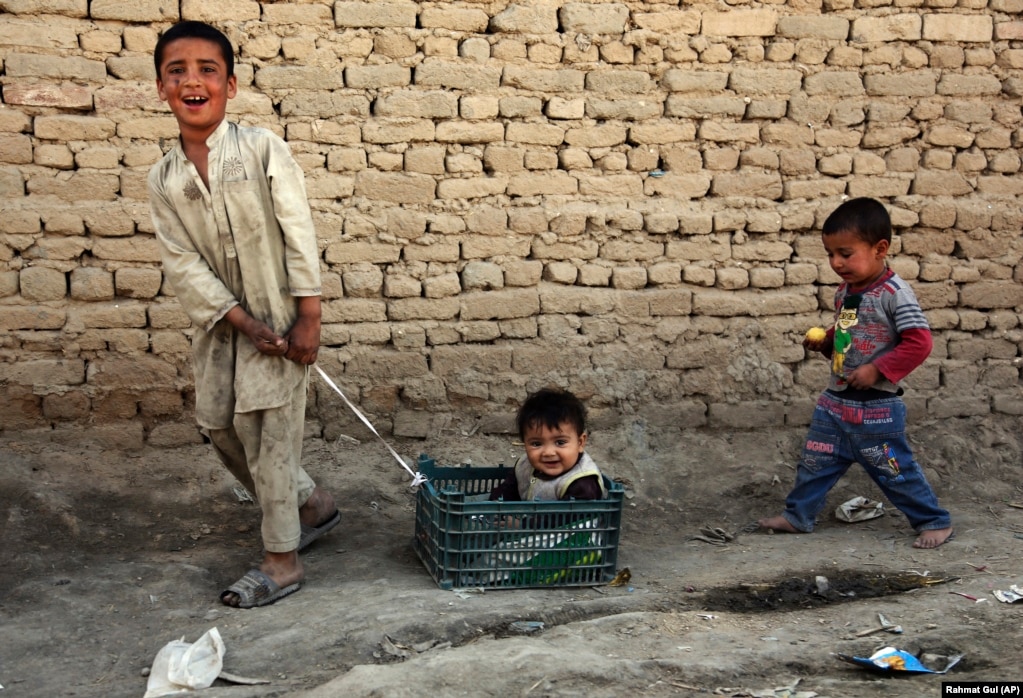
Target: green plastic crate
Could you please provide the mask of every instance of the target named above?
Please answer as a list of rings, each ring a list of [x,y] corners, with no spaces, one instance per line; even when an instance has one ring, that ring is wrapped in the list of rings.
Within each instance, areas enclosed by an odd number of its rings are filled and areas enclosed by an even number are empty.
[[[417,493],[414,548],[431,575],[443,590],[460,587],[513,588],[587,586],[606,584],[615,577],[624,493],[623,487],[604,476],[608,497],[602,500],[538,501],[519,502],[487,501],[489,493],[513,471],[508,467],[440,467],[428,456],[420,455],[417,468],[427,479]]]

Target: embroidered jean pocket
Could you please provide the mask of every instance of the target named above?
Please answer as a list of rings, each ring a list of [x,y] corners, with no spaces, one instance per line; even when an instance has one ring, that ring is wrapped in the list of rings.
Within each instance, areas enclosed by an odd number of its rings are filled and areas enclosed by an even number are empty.
[[[865,465],[878,471],[878,476],[889,482],[898,482],[904,480],[901,470],[901,464],[910,462],[913,458],[909,452],[904,451],[902,435],[897,433],[876,433],[878,434],[862,435],[854,440],[854,446],[858,455],[858,460]]]
[[[812,419],[810,428],[803,446],[801,460],[804,467],[814,472],[831,465],[837,459],[841,435],[839,431],[827,420]]]

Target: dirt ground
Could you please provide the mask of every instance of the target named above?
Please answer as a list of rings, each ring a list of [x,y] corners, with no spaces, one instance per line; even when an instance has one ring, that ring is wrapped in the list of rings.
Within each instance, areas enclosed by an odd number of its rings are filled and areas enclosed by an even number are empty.
[[[242,611],[221,606],[217,593],[260,558],[257,508],[240,501],[209,448],[200,444],[130,453],[103,450],[90,442],[89,432],[0,434],[0,541],[0,682],[3,696],[142,696],[154,656],[170,640],[192,640],[216,626],[227,647],[224,670],[269,683],[239,686],[219,679],[203,696],[593,696],[648,695],[803,696],[912,698],[941,695],[941,680],[1023,680],[1019,631],[1023,606],[1000,603],[990,592],[1023,583],[1023,449],[1018,418],[963,419],[912,426],[918,460],[956,521],[956,539],[934,552],[912,549],[913,532],[898,511],[857,525],[836,521],[833,507],[857,495],[879,496],[861,472],[851,472],[835,489],[814,535],[743,533],[749,521],[779,512],[791,481],[804,429],[728,433],[656,428],[627,415],[614,427],[594,429],[588,450],[607,473],[628,485],[618,564],[632,573],[628,585],[537,590],[445,591],[437,586],[412,550],[415,500],[406,474],[368,431],[337,440],[306,439],[306,467],[340,502],[344,522],[304,555],[308,582],[298,593],[268,608]],[[517,450],[512,438],[454,426],[426,441],[388,439],[410,461],[425,452],[443,464],[511,462]],[[947,675],[876,673],[838,659],[835,654],[865,656],[887,644],[916,653],[965,656]],[[724,546],[693,539],[705,526],[738,535]],[[905,632],[865,634],[877,626],[879,612]],[[516,635],[514,621],[541,621],[543,631]]]

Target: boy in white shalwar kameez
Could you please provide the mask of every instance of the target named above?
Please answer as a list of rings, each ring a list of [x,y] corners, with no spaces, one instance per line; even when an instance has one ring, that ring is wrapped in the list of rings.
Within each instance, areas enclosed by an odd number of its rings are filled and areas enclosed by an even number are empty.
[[[320,335],[320,285],[318,248],[301,172],[282,139],[265,129],[243,127],[225,120],[227,100],[236,95],[232,46],[222,32],[201,22],[183,22],[170,27],[159,40],[154,55],[160,99],[167,102],[178,123],[181,139],[150,172],[148,182],[152,214],[167,279],[196,328],[193,338],[196,417],[224,464],[261,504],[264,558],[259,568],[250,571],[220,595],[224,604],[245,608],[270,604],[299,589],[305,576],[297,553],[341,520],[332,496],[317,486],[300,465],[309,366],[317,359]]]

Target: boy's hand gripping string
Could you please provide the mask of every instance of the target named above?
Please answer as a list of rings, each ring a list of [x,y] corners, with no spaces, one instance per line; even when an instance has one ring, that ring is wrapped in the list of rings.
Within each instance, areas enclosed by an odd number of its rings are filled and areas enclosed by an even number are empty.
[[[312,367],[318,372],[321,377],[342,399],[345,403],[360,420],[376,435],[402,467],[414,478],[410,486],[414,488],[426,482],[427,478],[418,472],[413,472],[412,470],[401,457],[379,434],[373,426],[368,420],[343,393],[317,364]]]

